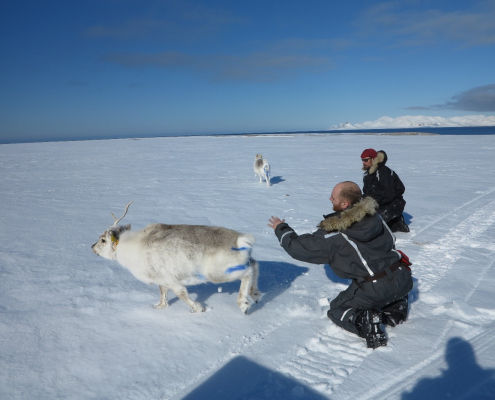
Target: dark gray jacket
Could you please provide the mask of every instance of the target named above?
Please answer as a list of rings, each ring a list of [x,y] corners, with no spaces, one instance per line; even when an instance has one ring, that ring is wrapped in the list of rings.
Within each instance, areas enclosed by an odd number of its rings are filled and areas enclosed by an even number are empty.
[[[405,186],[397,174],[385,165],[388,159],[387,154],[381,149],[373,160],[370,170],[365,170],[363,177],[363,193],[364,197],[368,196],[374,198],[381,208],[382,207],[392,203],[399,202],[404,203],[402,211],[406,202],[403,199],[403,195],[405,191]]]
[[[377,212],[378,205],[372,197],[366,197],[351,207],[339,212],[328,215],[318,226],[318,230],[312,234],[297,235],[291,227],[285,223],[279,224],[274,231],[285,251],[293,258],[305,262],[317,264],[329,264],[333,271],[341,278],[362,280],[360,278],[373,275],[389,267],[401,258],[400,254],[395,250],[395,237],[384,222]]]

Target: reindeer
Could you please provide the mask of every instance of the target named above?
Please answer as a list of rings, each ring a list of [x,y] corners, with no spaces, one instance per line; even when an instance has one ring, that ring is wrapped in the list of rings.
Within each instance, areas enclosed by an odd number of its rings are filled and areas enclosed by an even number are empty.
[[[250,256],[255,239],[252,235],[240,233],[226,228],[196,225],[170,225],[154,223],[137,232],[130,232],[130,224],[123,226],[117,225],[125,216],[132,201],[126,207],[123,216],[118,219],[112,213],[115,223],[102,234],[99,239],[92,247],[94,253],[107,259],[115,260],[130,271],[139,280],[146,283],[159,285],[161,295],[160,300],[154,307],[159,309],[168,307],[167,295],[169,288],[191,308],[191,312],[201,312],[205,310],[201,304],[190,299],[186,286],[207,282],[220,283],[241,280],[237,303],[245,315],[253,301],[257,302],[261,295],[258,287],[259,263]]]
[[[255,156],[254,166],[253,164],[254,169],[255,177],[259,176],[259,183],[263,182],[263,178],[266,182],[267,186],[271,186],[270,167],[270,166],[267,160],[262,158],[264,157],[260,153]]]

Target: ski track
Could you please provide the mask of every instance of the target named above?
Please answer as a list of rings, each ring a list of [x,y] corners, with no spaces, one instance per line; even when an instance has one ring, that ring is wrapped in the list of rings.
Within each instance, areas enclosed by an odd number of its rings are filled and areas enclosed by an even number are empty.
[[[445,351],[443,347],[445,340],[456,323],[456,319],[450,319],[446,324],[444,328],[432,347],[433,354],[423,361],[401,372],[396,372],[380,385],[376,386],[372,389],[362,396],[354,398],[357,400],[366,400],[374,398],[379,399],[395,398],[414,382],[421,377],[430,374],[437,369],[444,363],[445,357]],[[489,322],[491,324],[480,332],[478,329],[466,330],[464,339],[468,340],[477,353],[481,353],[487,348],[493,345],[493,338],[495,334],[495,315],[484,316],[481,319],[476,315],[466,320],[461,320],[461,322],[466,322],[473,325],[477,325]],[[463,298],[466,303],[474,293],[482,279],[492,267],[495,261],[492,261],[489,265],[482,270],[473,289]],[[489,257],[493,258],[494,252]]]
[[[411,382],[415,382],[422,377],[433,374],[445,361],[445,350],[439,346],[445,339],[451,329],[452,329],[456,321],[450,320],[446,325],[436,343],[436,348],[431,356],[419,363],[403,371],[397,371],[387,379],[386,383],[382,383],[370,389],[363,395],[354,398],[354,400],[384,399],[395,398],[406,390],[411,384]],[[467,335],[464,339],[468,339],[473,348],[479,353],[493,345],[493,336],[495,333],[495,326],[472,336]]]
[[[495,223],[495,201],[487,205],[468,217],[436,243],[424,247],[414,264],[418,271],[427,270],[420,274],[422,281],[419,286],[419,291],[423,293],[430,291],[455,264],[460,257],[463,250],[467,247],[472,247],[470,242],[478,238],[491,226]],[[467,329],[471,326],[490,323],[488,327],[481,331],[474,329],[465,332],[464,338],[468,340],[478,354],[493,344],[493,336],[495,332],[495,327],[493,323],[495,316],[491,315],[485,316],[481,313],[482,318],[476,315],[461,319],[454,316],[447,323],[430,350],[433,354],[423,361],[403,371],[396,373],[354,400],[382,399],[395,398],[420,377],[425,375],[425,371],[435,371],[444,363],[445,356],[444,343],[457,320],[470,324]],[[469,291],[463,299],[464,303],[468,302],[488,272],[493,266],[495,253],[493,249],[487,257],[491,262],[479,272],[473,288]],[[470,201],[462,206],[468,206],[474,202]],[[486,192],[483,196],[493,192],[492,189]],[[427,261],[435,259],[434,263]],[[459,210],[463,207],[458,207],[455,211]],[[447,213],[444,218],[451,214]]]
[[[299,349],[296,356],[286,362],[287,363],[279,368],[279,372],[286,374],[304,383],[319,392],[327,396],[331,394],[354,371],[373,350],[369,349],[363,349],[363,341],[359,338],[350,337],[350,334],[333,325],[329,325],[325,332],[321,333],[315,338],[310,339],[306,346]]]
[[[419,255],[414,261],[415,268],[421,271],[419,287],[419,291],[423,293],[430,291],[455,263],[459,259],[464,248],[469,245],[469,242],[481,236],[489,227],[495,223],[495,201],[483,207],[467,218],[443,237],[443,238],[432,244],[425,245],[422,249]]]
[[[410,237],[410,239],[412,239],[419,234],[422,233],[438,223],[451,215],[475,202],[491,193],[495,191],[495,187],[492,187],[480,195],[456,208],[441,216],[416,232],[413,233]]]

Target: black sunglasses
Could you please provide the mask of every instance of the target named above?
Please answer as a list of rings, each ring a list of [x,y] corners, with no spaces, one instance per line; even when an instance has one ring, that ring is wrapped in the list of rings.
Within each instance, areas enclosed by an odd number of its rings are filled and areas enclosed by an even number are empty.
[[[364,158],[363,157],[362,162],[367,162],[372,158],[370,157],[366,158]]]

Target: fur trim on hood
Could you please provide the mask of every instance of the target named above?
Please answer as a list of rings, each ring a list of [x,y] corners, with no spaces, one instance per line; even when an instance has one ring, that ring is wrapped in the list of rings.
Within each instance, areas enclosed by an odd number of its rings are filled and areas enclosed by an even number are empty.
[[[336,231],[341,231],[349,228],[353,224],[362,220],[368,215],[376,215],[379,205],[372,197],[365,197],[353,206],[342,211],[334,213],[329,216],[318,225],[318,228],[323,229],[329,232]]]
[[[386,155],[385,151],[381,150],[377,151],[377,156],[373,159],[372,164],[369,170],[369,174],[374,174],[380,165],[381,164],[385,165],[388,159],[387,155]]]

